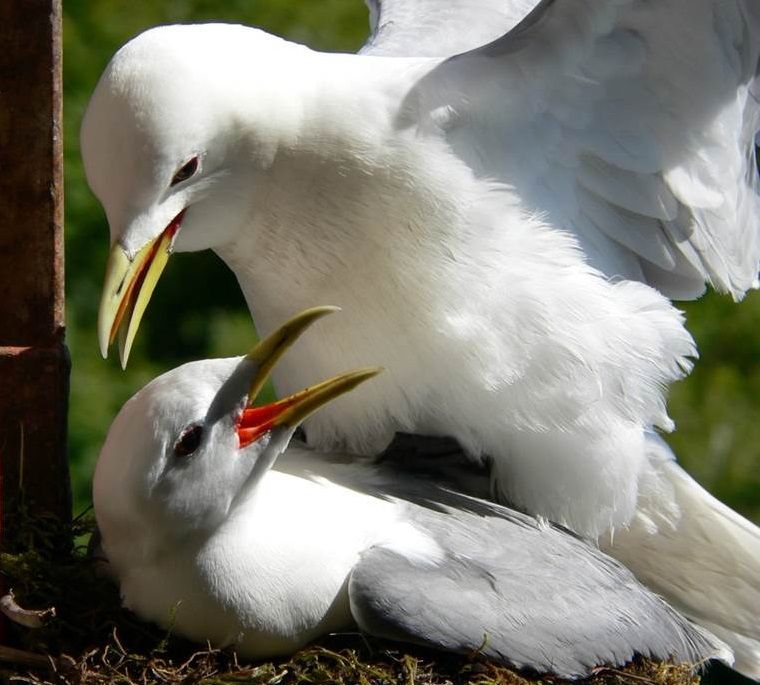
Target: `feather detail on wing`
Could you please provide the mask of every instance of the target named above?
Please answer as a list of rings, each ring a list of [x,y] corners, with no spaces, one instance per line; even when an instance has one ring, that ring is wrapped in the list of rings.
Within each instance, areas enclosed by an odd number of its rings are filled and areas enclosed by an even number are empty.
[[[394,56],[445,57],[478,47],[497,38],[515,26],[535,6],[535,0],[365,0],[369,8],[371,35],[360,52],[364,54]]]
[[[756,287],[760,252],[760,205],[754,139],[760,124],[758,61],[760,54],[760,6],[752,0],[561,0],[544,0],[514,29],[489,44],[448,59],[420,81],[407,99],[405,112],[418,111],[420,125],[427,126],[443,106],[456,113],[443,132],[455,152],[484,178],[497,179],[516,189],[527,209],[545,216],[555,228],[574,234],[591,264],[609,276],[646,281],[671,298],[684,299],[701,295],[705,282],[740,299],[748,288]]]
[[[671,605],[727,642],[735,652],[736,660],[734,668],[749,678],[760,679],[760,627],[756,610],[760,604],[760,578],[757,571],[760,558],[760,529],[712,496],[679,467],[672,452],[660,437],[653,433],[647,436],[650,470],[642,482],[636,515],[629,526],[618,530],[609,542],[602,538],[604,551],[624,563],[647,586],[667,599]]]
[[[658,659],[694,663],[713,657],[731,660],[730,651],[716,638],[685,620],[659,598],[641,586],[627,569],[571,534],[531,518],[493,505],[491,515],[481,516],[456,509],[437,515],[416,507],[410,520],[439,546],[442,559],[417,558],[379,544],[365,552],[349,579],[350,608],[359,626],[370,634],[463,653],[479,652],[488,658],[569,678],[588,676],[597,665],[622,665],[638,654]]]

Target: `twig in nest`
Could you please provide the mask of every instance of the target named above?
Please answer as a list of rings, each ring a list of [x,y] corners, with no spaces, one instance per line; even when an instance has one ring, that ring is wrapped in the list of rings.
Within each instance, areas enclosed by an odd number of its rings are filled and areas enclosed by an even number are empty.
[[[12,648],[0,645],[0,661],[3,661],[33,667],[42,667],[49,668],[54,666],[51,659],[44,655]]]
[[[649,677],[628,672],[618,669],[606,666],[601,666],[592,670],[592,675],[595,676],[614,675],[623,679],[629,679],[642,682],[651,685],[656,685],[656,681]]]
[[[9,619],[15,623],[30,628],[41,628],[51,619],[56,615],[55,608],[51,607],[43,610],[28,610],[19,606],[16,602],[12,590],[9,593],[0,598],[0,611]]]

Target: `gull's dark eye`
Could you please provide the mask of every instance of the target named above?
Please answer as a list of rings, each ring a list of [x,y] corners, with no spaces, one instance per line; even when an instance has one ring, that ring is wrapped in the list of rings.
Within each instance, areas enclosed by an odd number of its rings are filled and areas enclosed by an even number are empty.
[[[174,454],[178,457],[184,457],[192,455],[198,448],[201,442],[203,435],[203,427],[199,425],[193,425],[184,430],[177,441],[174,446]]]
[[[174,186],[188,179],[194,175],[198,169],[199,163],[198,157],[195,156],[182,166],[175,174],[171,181],[171,186]]]

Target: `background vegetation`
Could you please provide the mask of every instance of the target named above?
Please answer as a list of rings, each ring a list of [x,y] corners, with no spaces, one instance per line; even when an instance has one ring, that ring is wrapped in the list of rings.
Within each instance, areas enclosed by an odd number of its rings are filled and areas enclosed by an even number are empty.
[[[78,149],[78,130],[85,105],[101,71],[118,47],[141,30],[157,24],[216,20],[252,24],[319,49],[356,50],[367,33],[367,14],[361,0],[64,0],[67,311],[68,339],[73,361],[70,421],[70,449],[76,512],[89,504],[91,473],[108,426],[123,402],[152,377],[185,361],[198,358],[240,354],[250,346],[254,330],[233,276],[212,253],[182,255],[171,261],[151,303],[126,372],[121,371],[115,358],[103,362],[97,351],[95,321],[108,243],[105,216],[86,186]],[[760,294],[754,293],[739,305],[712,293],[698,302],[684,305],[689,325],[703,355],[691,377],[672,389],[670,407],[679,428],[669,439],[683,465],[713,493],[760,524]]]

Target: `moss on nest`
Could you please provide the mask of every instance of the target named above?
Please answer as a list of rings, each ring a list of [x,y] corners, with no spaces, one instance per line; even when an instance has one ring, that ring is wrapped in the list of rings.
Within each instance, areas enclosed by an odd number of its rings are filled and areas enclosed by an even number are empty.
[[[66,526],[51,518],[31,518],[22,510],[7,524],[13,535],[0,552],[0,569],[8,587],[13,588],[18,603],[26,608],[43,609],[54,605],[57,616],[41,628],[33,630],[9,624],[4,642],[21,652],[0,654],[0,679],[4,682],[50,683],[55,685],[117,683],[140,685],[176,683],[219,685],[246,683],[260,685],[333,684],[340,685],[467,685],[533,685],[537,683],[562,683],[558,679],[533,677],[487,662],[475,655],[467,658],[377,640],[355,633],[333,635],[285,660],[251,664],[238,661],[234,652],[200,648],[140,620],[119,606],[118,593],[109,581],[98,576],[85,544],[95,527],[91,516],[83,516]],[[592,685],[696,685],[700,681],[687,666],[651,662],[641,659],[622,669],[602,668],[586,682]]]

